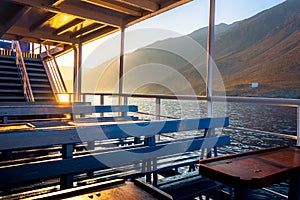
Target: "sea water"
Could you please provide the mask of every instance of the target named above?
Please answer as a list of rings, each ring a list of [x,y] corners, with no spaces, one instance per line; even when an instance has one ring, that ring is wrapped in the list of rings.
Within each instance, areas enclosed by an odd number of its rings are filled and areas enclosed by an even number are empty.
[[[222,155],[231,154],[270,147],[287,145],[292,146],[296,144],[295,140],[283,136],[286,135],[290,135],[295,136],[297,131],[296,127],[297,109],[293,107],[283,107],[257,104],[235,103],[213,103],[213,116],[217,117],[228,116],[230,120],[230,127],[239,127],[263,131],[271,133],[257,133],[247,130],[237,130],[229,128],[222,130],[218,130],[218,134],[228,133],[231,138],[231,144],[225,147],[218,148],[219,154]],[[161,100],[160,106],[161,110],[160,115],[161,115],[160,119],[162,120],[170,118],[186,118],[207,117],[207,106],[206,102],[179,100]],[[138,115],[142,119],[158,120],[158,116],[153,116],[156,114],[156,105],[155,99],[135,98],[129,98],[129,104],[138,106],[140,112],[149,113],[154,115]],[[261,200],[271,199],[276,200],[286,199],[286,198],[260,190],[254,190],[254,199]],[[286,195],[288,194],[288,181],[284,181],[284,182],[273,185],[267,188]],[[172,137],[185,137],[199,134],[195,131],[188,131],[190,132],[178,133],[174,133]],[[112,98],[106,98],[105,103],[110,104],[116,104],[117,100]],[[273,132],[279,134],[271,134]]]
[[[297,109],[293,107],[283,107],[255,104],[233,103],[215,103],[213,106],[213,116],[228,116],[230,120],[230,126],[235,127],[240,127],[282,134],[282,136],[269,133],[255,133],[251,131],[227,129],[221,131],[231,136],[231,144],[225,147],[219,148],[220,154],[230,154],[270,147],[286,145],[295,145],[296,141],[292,139],[284,137],[283,134],[292,135],[296,135],[296,125]],[[204,102],[169,100],[161,100],[161,116],[169,116],[173,118],[182,118],[205,117],[207,111],[205,102]],[[129,100],[130,104],[138,105],[140,111],[155,114],[155,100],[151,99],[143,99],[133,98]],[[255,190],[254,199],[260,200],[271,199],[286,199],[286,198],[260,190]],[[287,196],[288,192],[288,181],[287,181],[273,185],[267,188]],[[154,116],[140,116],[153,120],[158,118]],[[189,132],[184,134],[194,135],[190,132]],[[161,117],[162,120],[167,118]]]

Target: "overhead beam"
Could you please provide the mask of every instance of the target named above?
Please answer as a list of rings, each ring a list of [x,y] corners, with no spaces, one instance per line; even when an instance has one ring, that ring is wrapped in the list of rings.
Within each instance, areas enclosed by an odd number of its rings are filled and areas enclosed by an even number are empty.
[[[21,9],[11,20],[7,22],[4,26],[0,27],[0,39],[14,24],[28,12],[31,10],[31,7],[28,7],[26,6],[22,8]]]
[[[115,11],[131,15],[136,16],[142,16],[142,13],[138,11],[134,10],[121,6],[111,3],[101,0],[82,0],[82,1],[95,5],[103,7],[111,10],[115,10]]]
[[[109,26],[107,26],[103,28],[90,33],[90,34],[85,35],[81,37],[80,38],[80,39],[83,44],[89,41],[90,42],[98,39],[102,37],[104,37],[115,32],[119,31],[121,29]]]
[[[53,34],[56,35],[61,35],[65,33],[72,28],[77,25],[85,21],[86,20],[80,19],[75,19],[70,22],[57,29]]]
[[[72,34],[71,33],[70,38],[77,38],[84,35],[88,34],[99,29],[106,27],[106,25],[95,23],[92,24],[84,28],[80,29]]]
[[[103,12],[102,11],[100,7],[95,7],[99,9],[97,9],[82,5],[81,6],[79,1],[77,4],[72,4],[72,1],[66,1],[62,3],[57,7],[51,5],[47,5],[43,4],[40,0],[9,0],[9,1],[38,8],[46,10],[50,12],[57,13],[62,13],[74,16],[74,17],[84,19],[88,19],[116,27],[121,27],[123,23],[121,18],[116,16],[110,15]]]
[[[32,38],[39,39],[43,40],[56,42],[61,43],[66,43],[70,44],[77,43],[81,42],[78,39],[74,38],[72,39],[67,36],[61,35],[62,36],[58,36],[54,35],[50,32],[39,30],[37,30],[33,32],[31,32],[26,28],[14,26],[15,27],[13,27],[7,31],[7,34],[9,34],[18,36],[22,36],[28,38]]]
[[[57,6],[64,2],[66,0],[56,0],[56,2],[51,5],[53,6]]]
[[[132,25],[142,21],[149,18],[153,17],[167,11],[177,7],[184,4],[193,1],[191,0],[181,0],[179,1],[161,1],[161,4],[158,5],[158,9],[156,11],[152,11],[152,13],[145,14],[141,17],[137,18],[131,17],[126,18],[123,22],[126,27],[128,27]],[[144,1],[138,1],[136,2],[144,3]],[[127,0],[130,2],[136,0]],[[123,0],[115,0],[118,1],[122,1],[123,3]],[[125,4],[125,1],[124,2]]]
[[[140,8],[141,8],[148,11],[153,12],[158,10],[159,9],[159,5],[151,1],[147,0],[141,0],[143,1],[139,0],[114,0],[120,2],[121,2],[125,4]]]
[[[47,13],[36,22],[32,25],[31,25],[29,29],[30,31],[31,32],[32,32],[43,27],[47,22],[49,20],[55,16],[56,14],[57,13],[53,13],[49,12],[50,13]]]

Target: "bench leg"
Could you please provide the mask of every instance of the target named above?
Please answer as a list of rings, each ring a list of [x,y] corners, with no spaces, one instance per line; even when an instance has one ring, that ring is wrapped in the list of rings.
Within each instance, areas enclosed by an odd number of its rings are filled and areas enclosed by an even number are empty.
[[[89,142],[87,144],[87,150],[94,150],[95,148],[95,142],[93,141]],[[94,176],[94,172],[93,171],[89,171],[88,173],[87,171],[87,176],[89,177],[93,177]]]
[[[60,177],[60,189],[65,189],[73,187],[73,175],[64,175]],[[73,158],[74,145],[72,144],[64,144],[66,145],[62,145],[62,155],[63,159]]]
[[[2,119],[2,123],[4,124],[8,124],[8,117],[7,116],[3,116]]]
[[[6,150],[2,151],[2,159],[5,160],[12,160],[13,158],[13,154],[11,150]]]
[[[151,171],[151,160],[147,160],[149,161],[146,161],[146,181],[147,183],[151,183],[152,175],[150,171]]]
[[[250,186],[238,186],[234,188],[234,200],[252,200],[252,190]]]
[[[297,199],[298,200],[300,199],[300,174],[297,175],[292,177],[289,184],[289,192],[288,199],[291,200]]]
[[[61,176],[60,179],[60,189],[65,189],[72,188],[73,186],[73,176],[71,175],[63,175],[65,176]]]

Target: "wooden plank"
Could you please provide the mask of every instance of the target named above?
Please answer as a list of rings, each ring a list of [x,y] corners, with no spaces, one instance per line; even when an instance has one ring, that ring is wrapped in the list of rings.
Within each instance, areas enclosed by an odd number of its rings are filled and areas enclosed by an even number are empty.
[[[115,117],[96,117],[92,118],[94,117],[83,118],[79,118],[75,120],[76,124],[78,121],[79,123],[81,122],[85,123],[83,122],[95,122],[112,121],[135,121],[139,119],[138,117],[132,116],[125,116],[123,117],[117,116]]]
[[[85,186],[81,186],[77,187],[49,193],[43,194],[36,196],[30,198],[33,200],[38,200],[40,199],[45,200],[62,199],[69,198],[73,197],[77,195],[81,195],[85,193],[90,193],[96,191],[103,190],[110,187],[115,187],[125,183],[125,181],[121,179],[114,179],[116,180],[111,180],[98,183],[94,184],[90,184]],[[100,195],[96,195],[94,196],[98,196]]]
[[[102,0],[82,0],[82,1],[98,6],[106,8],[111,10],[115,10],[115,11],[127,14],[140,17],[142,15],[141,11],[139,11],[127,8],[128,7],[121,6],[114,3],[107,2]]]
[[[132,6],[138,7],[136,8],[141,8],[151,12],[157,11],[159,9],[159,5],[158,4],[148,0],[138,1],[140,0],[115,0]]]
[[[136,112],[138,111],[138,107],[134,105],[125,105],[121,106],[117,105],[105,106],[100,106],[78,105],[63,104],[53,105],[46,105],[40,104],[42,105],[36,104],[38,105],[6,106],[0,106],[0,116],[20,116],[41,115],[62,114],[72,114],[70,113],[79,114],[91,113],[112,112]]]
[[[76,17],[82,19],[87,19],[92,20],[111,25],[111,26],[118,27],[122,26],[122,18],[118,17],[106,12],[103,12],[103,9],[98,8],[94,8],[90,6],[87,4],[79,3],[79,2],[75,4],[71,1],[72,2],[66,2],[62,4],[59,5],[59,10],[55,7],[48,6],[48,7],[44,6],[43,3],[38,0],[10,0],[13,2],[21,4],[39,8],[50,12],[57,13],[61,13],[75,16]]]
[[[131,137],[139,137],[143,136],[148,137],[158,134],[162,134],[176,132],[187,131],[211,128],[223,127],[229,125],[229,121],[228,117],[222,117],[218,118],[201,118],[177,120],[157,121],[127,123],[113,124],[107,124],[91,126],[66,127],[57,129],[47,129],[29,130],[17,132],[6,132],[0,134],[0,150],[2,150],[41,147],[59,144],[68,144],[113,139]]]
[[[135,181],[134,179],[134,184],[138,186],[149,193],[161,200],[171,200],[173,199],[171,195],[168,194],[154,186],[144,182],[138,179],[136,179]]]
[[[31,10],[31,7],[27,7],[27,6],[22,7],[18,5],[14,5],[14,6],[17,11],[17,9],[19,10],[15,16],[14,16],[10,19],[9,20],[5,25],[1,27],[0,32],[0,38],[2,38],[2,37],[11,27],[15,25],[18,20],[20,19],[27,13]]]
[[[114,105],[110,106],[95,106],[95,111],[98,112],[137,112],[138,110],[138,106],[134,105]]]
[[[230,142],[229,136],[221,136],[219,137],[207,138],[185,141],[175,142],[153,146],[147,146],[123,150],[119,150],[77,157],[71,159],[55,160],[47,162],[41,162],[16,166],[7,166],[3,168],[0,168],[0,186],[35,180],[42,180],[46,178],[58,177],[63,175],[81,173],[89,171],[105,169],[109,167],[113,167],[122,166],[128,164],[132,164],[144,160],[151,159],[172,154],[178,154],[201,149],[202,148],[210,148],[213,146],[223,146],[229,144]]]

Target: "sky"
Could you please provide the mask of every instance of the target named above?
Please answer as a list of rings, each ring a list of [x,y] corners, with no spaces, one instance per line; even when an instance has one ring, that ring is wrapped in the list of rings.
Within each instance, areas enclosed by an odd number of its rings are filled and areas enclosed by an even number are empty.
[[[140,47],[147,45],[156,41],[188,34],[202,27],[208,26],[209,6],[209,0],[195,0],[191,2],[159,15],[151,18],[127,28],[125,34],[125,52],[130,52]],[[216,13],[215,24],[225,23],[228,24],[248,18],[264,10],[272,7],[285,1],[286,0],[216,0]],[[116,33],[108,37],[90,43],[83,46],[83,67],[91,68],[96,66],[101,63],[95,63],[91,64],[87,61],[92,57],[98,54],[101,55],[99,62],[107,60],[119,54],[119,34]],[[71,52],[57,59],[59,66],[73,66],[73,53]]]

